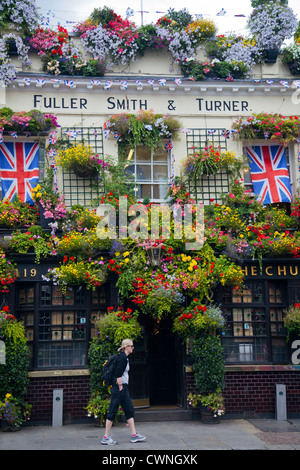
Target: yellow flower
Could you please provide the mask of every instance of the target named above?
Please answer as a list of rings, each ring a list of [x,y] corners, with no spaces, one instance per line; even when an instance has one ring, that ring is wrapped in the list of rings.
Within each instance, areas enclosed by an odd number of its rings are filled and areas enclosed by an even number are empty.
[[[130,258],[125,258],[124,262],[127,264],[130,260],[128,259]]]

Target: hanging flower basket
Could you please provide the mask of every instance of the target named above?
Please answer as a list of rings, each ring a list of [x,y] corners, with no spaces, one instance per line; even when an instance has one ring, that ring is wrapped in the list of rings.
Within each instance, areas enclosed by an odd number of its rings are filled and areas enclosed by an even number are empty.
[[[279,51],[276,47],[275,49],[269,49],[264,51],[265,61],[265,63],[270,63],[268,64],[275,63],[276,63],[279,53]]]
[[[76,143],[76,144],[60,151],[57,160],[57,165],[64,169],[64,170],[73,172],[76,176],[81,177],[94,177],[98,173],[100,176],[100,170],[102,170],[106,165],[93,150],[90,146],[83,143]]]
[[[86,178],[89,177],[94,177],[97,172],[96,168],[95,167],[91,168],[82,166],[83,167],[75,166],[73,169],[73,173],[78,177]]]

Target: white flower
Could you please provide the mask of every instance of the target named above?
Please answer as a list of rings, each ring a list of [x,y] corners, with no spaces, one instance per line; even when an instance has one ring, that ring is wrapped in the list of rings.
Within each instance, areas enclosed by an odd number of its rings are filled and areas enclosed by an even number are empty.
[[[253,36],[255,36],[257,46],[261,51],[272,48],[280,48],[282,45],[285,39],[291,38],[298,24],[297,18],[290,7],[284,6],[275,1],[272,1],[267,4],[261,5],[252,12],[249,22],[249,28]]]

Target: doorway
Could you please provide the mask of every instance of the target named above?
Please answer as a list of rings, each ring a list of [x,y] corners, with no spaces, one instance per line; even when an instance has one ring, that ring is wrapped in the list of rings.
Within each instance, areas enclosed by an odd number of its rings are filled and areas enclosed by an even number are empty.
[[[176,343],[174,334],[172,332],[172,325],[169,319],[162,319],[158,325],[153,325],[149,330],[149,390],[150,406],[167,405],[176,405],[177,393],[177,370],[178,370],[176,358]]]

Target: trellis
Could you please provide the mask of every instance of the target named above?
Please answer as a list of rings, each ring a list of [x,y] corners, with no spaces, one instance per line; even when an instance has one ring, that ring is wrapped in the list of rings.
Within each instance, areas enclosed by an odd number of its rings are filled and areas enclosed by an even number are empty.
[[[76,176],[73,172],[62,170],[63,194],[64,194],[66,206],[69,208],[76,204],[79,204],[85,206],[93,205],[93,200],[97,200],[100,194],[104,194],[105,189],[103,180],[96,177],[85,178]],[[100,159],[104,159],[103,140],[103,136],[102,127],[77,127],[75,128],[61,127],[61,137],[69,144],[75,144],[79,142],[83,142],[88,145],[98,154]]]
[[[204,205],[208,205],[212,202],[216,203],[220,201],[220,194],[228,192],[229,188],[229,174],[224,170],[220,170],[216,175],[202,175],[202,177],[197,179],[189,179],[189,192],[191,197],[198,203],[203,203]],[[212,145],[222,151],[227,151],[227,145],[226,130],[222,128],[211,129],[203,128],[195,129],[197,128],[189,129],[189,131],[186,135],[187,151],[188,156],[193,153],[195,149],[202,149],[207,146]]]

